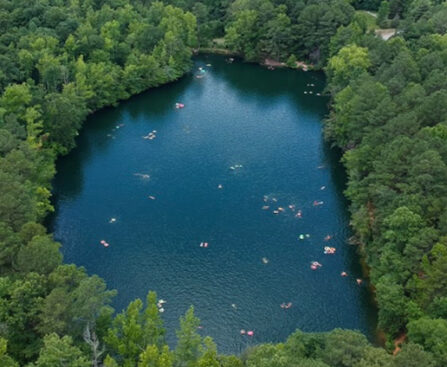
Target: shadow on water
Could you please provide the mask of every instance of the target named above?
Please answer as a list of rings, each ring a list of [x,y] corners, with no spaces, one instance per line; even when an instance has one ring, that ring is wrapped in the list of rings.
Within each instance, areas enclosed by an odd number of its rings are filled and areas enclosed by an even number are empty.
[[[297,108],[301,111],[307,113],[316,113],[320,115],[326,111],[327,98],[322,96],[320,99],[312,99],[310,94],[303,95],[306,92],[319,93],[325,88],[325,77],[323,72],[306,72],[293,70],[285,68],[281,68],[270,71],[264,67],[257,64],[238,62],[232,63],[230,68],[226,65],[218,62],[212,65],[218,73],[216,78],[220,81],[229,85],[236,93],[242,97],[249,95],[253,96],[267,104],[274,98],[286,95],[293,100]],[[296,73],[301,74],[300,79],[301,83],[297,84]],[[208,61],[212,61],[216,60],[216,56],[208,56]],[[312,88],[310,84],[314,85]]]
[[[76,146],[83,149],[75,148],[69,155],[59,157],[56,163],[57,173],[53,181],[53,196],[52,201],[55,208],[55,213],[51,214],[48,219],[48,224],[52,225],[54,219],[57,215],[57,211],[59,200],[59,187],[64,187],[63,193],[64,197],[73,199],[82,192],[84,179],[84,173],[83,168],[93,155],[106,150],[113,142],[115,137],[114,134],[118,125],[127,113],[131,118],[125,122],[135,123],[146,119],[155,120],[173,108],[172,100],[177,100],[178,97],[184,93],[191,80],[192,76],[188,74],[181,79],[144,92],[129,99],[120,102],[118,106],[114,107],[106,107],[89,116],[84,123],[83,129],[88,129],[90,133],[109,131],[102,139],[95,139],[95,142],[91,141],[91,134],[80,133],[76,140]],[[166,98],[167,93],[170,98]]]
[[[335,193],[341,205],[342,209],[340,214],[345,218],[346,223],[350,223],[349,201],[344,195],[347,185],[348,178],[347,173],[341,161],[343,153],[338,147],[331,147],[330,143],[324,140],[323,144],[324,164],[330,171],[334,187],[336,188]],[[366,312],[371,324],[376,325],[378,321],[378,316],[375,298],[368,285],[361,289],[361,306]],[[355,273],[365,275],[363,267],[360,261],[357,246],[348,242],[348,250],[350,254],[349,258],[350,262],[348,267]],[[380,335],[375,334],[371,337],[371,342],[376,345],[383,345]],[[353,233],[350,225],[346,225],[347,234],[347,238],[352,237]],[[366,286],[370,279],[364,279]]]

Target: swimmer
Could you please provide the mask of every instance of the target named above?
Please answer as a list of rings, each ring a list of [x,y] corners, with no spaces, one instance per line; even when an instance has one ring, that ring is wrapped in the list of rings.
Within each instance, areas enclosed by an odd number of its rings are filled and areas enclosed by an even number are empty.
[[[302,218],[302,211],[300,210],[298,210],[297,214],[294,216],[298,218]]]
[[[320,190],[325,190],[326,188],[326,186],[322,186],[321,185]]]
[[[285,307],[286,309],[286,304],[284,303],[283,303],[279,306],[284,309]]]
[[[149,199],[154,200],[156,199],[155,196],[149,195],[151,196],[148,196]]]
[[[342,273],[341,271],[341,275],[342,277],[346,277],[349,275],[347,273],[343,271]]]
[[[160,309],[159,307],[159,312],[162,313],[165,311],[163,307],[161,307]]]
[[[241,329],[240,332],[241,335],[245,335],[246,333],[247,332],[243,329]]]
[[[278,213],[279,215],[279,211],[278,210],[274,210],[273,213],[277,215]]]
[[[285,307],[287,309],[291,307],[292,307],[292,302],[290,302],[286,304]]]
[[[116,218],[111,218],[109,221],[109,223],[115,223],[116,222]]]
[[[199,246],[202,247],[203,247],[204,243],[202,241]]]
[[[263,256],[262,261],[264,264],[268,264],[269,262],[269,261],[265,256],[264,258]]]
[[[149,179],[150,177],[150,175],[149,174],[135,173],[134,172],[134,176],[137,176],[142,178],[143,179]]]
[[[249,336],[253,336],[254,334],[254,332],[252,331],[247,331],[247,335]]]
[[[222,189],[223,187],[222,183],[221,185],[220,183],[218,186],[218,189]]]
[[[360,285],[362,284],[363,280],[359,278],[357,279],[356,280],[357,284]]]
[[[277,199],[276,198],[272,198],[272,201],[277,202]]]
[[[331,240],[333,236],[329,235],[328,235],[326,236],[325,236],[324,240],[327,241]]]
[[[106,242],[105,240],[101,240],[100,243],[104,245]]]
[[[261,208],[264,210],[266,210],[270,208],[268,207],[270,206],[266,205]]]
[[[278,207],[278,211],[284,212],[286,210],[282,207]]]
[[[207,248],[208,247],[208,243],[206,242],[204,242],[203,245],[204,248]]]
[[[324,254],[335,254],[336,250],[337,249],[333,247],[329,247],[328,246],[324,247]]]
[[[109,242],[108,244],[107,242],[102,245],[105,247],[109,247]]]
[[[300,240],[304,240],[305,236],[302,234],[300,234],[299,237]]]
[[[295,208],[295,205],[291,205],[293,204],[289,205],[288,204],[288,208],[292,210],[292,212]]]

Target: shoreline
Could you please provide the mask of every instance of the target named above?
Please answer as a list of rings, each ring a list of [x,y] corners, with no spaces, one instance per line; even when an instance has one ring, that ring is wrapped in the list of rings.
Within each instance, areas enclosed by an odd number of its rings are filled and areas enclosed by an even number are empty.
[[[245,62],[254,63],[268,68],[272,70],[276,68],[285,68],[294,70],[309,71],[320,71],[312,64],[301,61],[296,61],[296,67],[291,67],[285,62],[281,62],[273,59],[267,58],[263,60],[251,61],[246,61],[242,55],[236,52],[234,52],[225,48],[213,47],[201,47],[203,48],[194,49],[193,52],[195,55],[202,54],[211,54],[218,55],[231,56],[241,58]]]

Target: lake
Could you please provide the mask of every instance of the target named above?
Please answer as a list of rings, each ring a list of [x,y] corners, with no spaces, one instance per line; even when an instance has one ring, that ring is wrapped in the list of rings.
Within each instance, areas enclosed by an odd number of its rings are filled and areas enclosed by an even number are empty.
[[[166,302],[163,315],[170,345],[174,344],[178,319],[192,304],[201,322],[200,334],[213,336],[221,353],[237,353],[252,343],[283,341],[297,328],[307,331],[326,331],[335,328],[358,329],[374,340],[377,313],[366,280],[360,286],[355,279],[363,277],[355,247],[348,244],[350,233],[347,205],[343,192],[346,179],[338,152],[331,150],[322,135],[322,121],[327,113],[328,98],[319,95],[325,86],[324,74],[289,70],[268,70],[260,66],[238,62],[228,63],[220,56],[201,56],[196,58],[193,71],[177,82],[154,89],[90,116],[78,139],[78,146],[69,155],[58,160],[54,189],[56,212],[50,223],[56,239],[61,242],[65,261],[85,267],[89,274],[97,274],[106,280],[108,287],[119,290],[113,305],[118,312],[136,297],[144,299],[149,290],[155,290]],[[254,330],[254,337],[240,335],[240,329]],[[324,254],[324,247],[336,248],[335,254]],[[323,265],[311,270],[313,260]],[[176,103],[183,103],[185,108],[175,108]]]

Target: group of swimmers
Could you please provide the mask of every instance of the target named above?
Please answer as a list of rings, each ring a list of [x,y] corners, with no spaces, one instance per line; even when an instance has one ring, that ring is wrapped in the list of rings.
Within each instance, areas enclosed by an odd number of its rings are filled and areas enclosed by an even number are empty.
[[[166,302],[165,300],[161,299],[157,302],[157,306],[160,313],[163,313],[165,311],[163,306]]]
[[[311,263],[310,268],[313,270],[317,270],[317,269],[322,267],[322,264],[318,263],[320,262],[314,261],[312,262]]]
[[[312,90],[306,91],[308,90],[304,91],[304,94],[308,94],[312,95],[313,93],[313,91]],[[311,87],[315,87],[315,84],[311,83],[309,84],[308,84],[305,86]],[[317,96],[321,96],[321,93],[316,93]]]
[[[181,109],[185,107],[186,106],[182,103],[177,102],[175,105],[176,110],[177,109]]]
[[[287,302],[289,303],[283,303],[279,306],[284,309],[290,309],[288,308],[292,307],[292,302]]]
[[[206,72],[206,70],[204,68],[200,67],[198,69],[198,75],[197,73],[196,78],[198,78],[199,79],[204,77]]]
[[[250,330],[248,331],[244,330],[246,329],[241,329],[240,332],[241,335],[254,336],[254,332]]]
[[[105,247],[109,247],[109,242],[108,244],[105,240],[101,240],[100,243]]]
[[[207,248],[209,244],[207,243],[209,242],[201,242],[199,246],[199,247],[206,248]]]
[[[324,249],[324,254],[335,254],[336,250],[336,248],[334,247],[325,246]]]
[[[296,206],[292,204],[291,204],[287,207],[293,212],[297,211],[296,212],[295,217],[298,218],[302,218],[302,210],[300,210],[300,209],[296,211]],[[277,215],[281,213],[286,211],[284,207],[279,206],[275,209],[272,210],[273,214]],[[312,205],[316,207],[325,204],[323,203],[325,202],[316,200],[314,201],[313,201]],[[270,200],[273,202],[277,202],[276,198],[269,199],[268,196],[264,195],[264,199],[263,199],[266,203]],[[270,209],[270,205],[265,205],[261,207],[264,211]],[[234,170],[234,169],[238,167],[239,166],[231,166],[230,169]],[[319,189],[323,190],[327,187],[323,186]]]
[[[143,136],[143,139],[152,140],[156,138],[156,132],[158,131],[154,130],[153,131],[148,134],[149,135]]]

